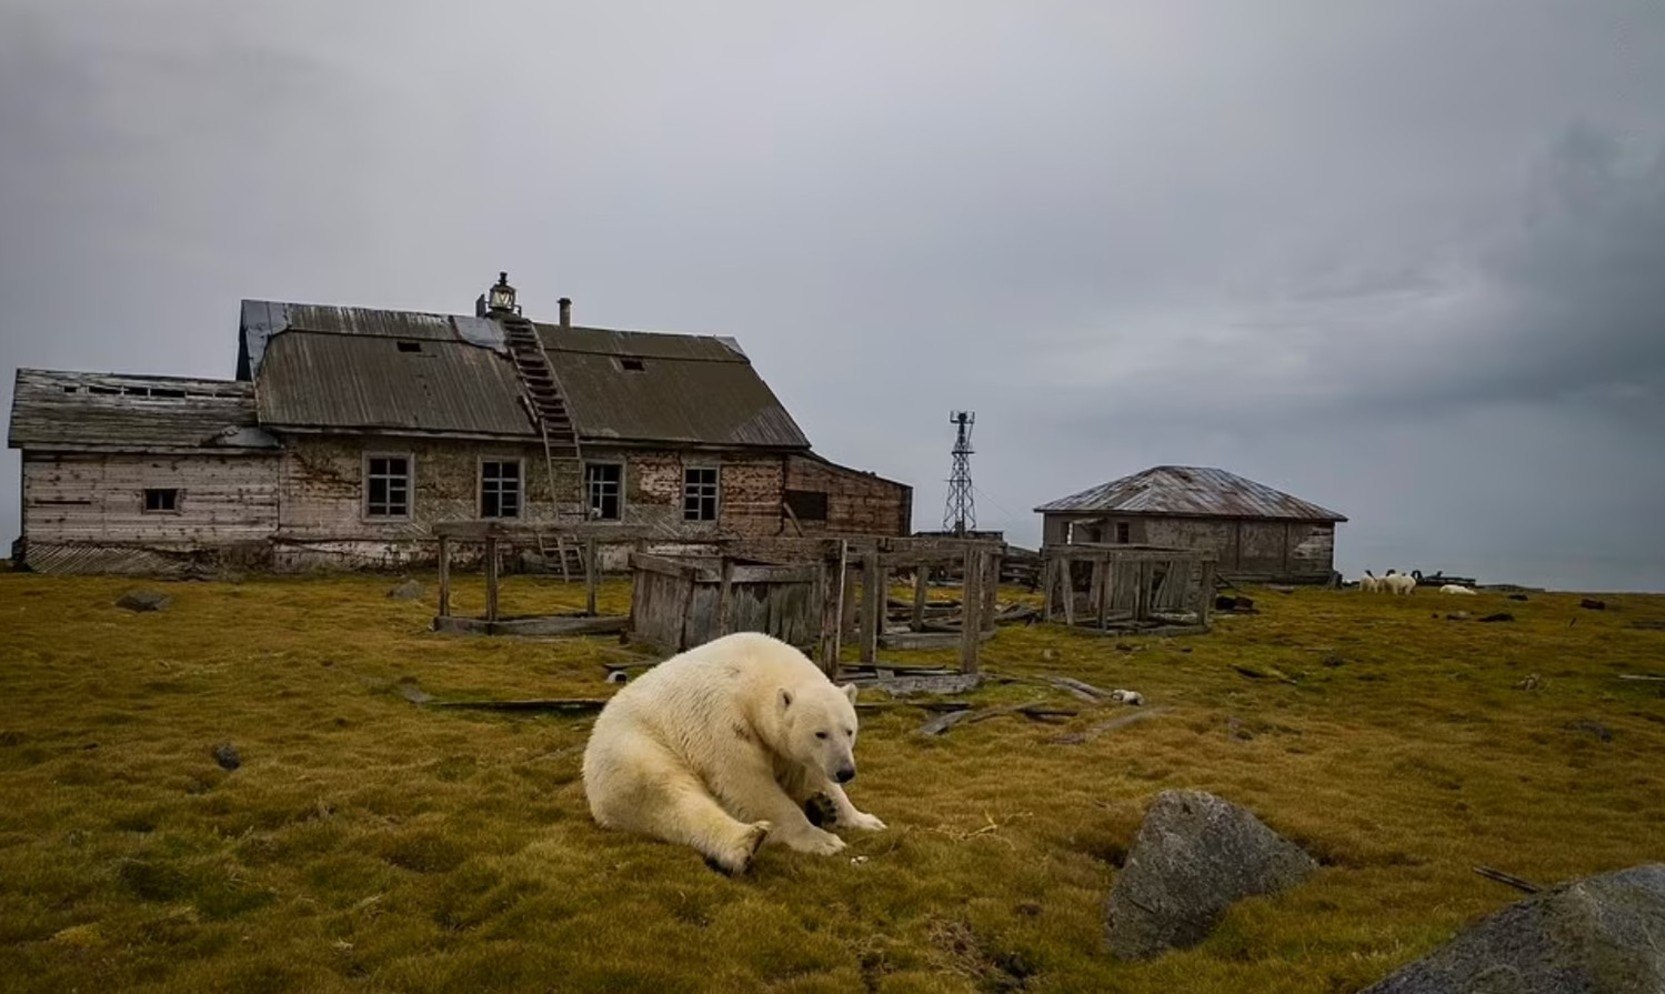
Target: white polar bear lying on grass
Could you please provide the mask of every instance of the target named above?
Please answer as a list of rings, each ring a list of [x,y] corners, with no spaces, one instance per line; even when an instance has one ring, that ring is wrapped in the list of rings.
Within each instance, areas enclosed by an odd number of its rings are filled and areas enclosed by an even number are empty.
[[[880,831],[885,823],[855,808],[840,785],[856,776],[853,748],[856,738],[855,685],[838,688],[797,649],[765,634],[736,632],[662,662],[615,694],[598,716],[584,754],[582,777],[592,813],[599,824],[694,847],[724,873],[745,873],[765,838],[808,853],[833,854],[845,847],[842,839],[810,822],[804,806],[812,801],[838,826]]]

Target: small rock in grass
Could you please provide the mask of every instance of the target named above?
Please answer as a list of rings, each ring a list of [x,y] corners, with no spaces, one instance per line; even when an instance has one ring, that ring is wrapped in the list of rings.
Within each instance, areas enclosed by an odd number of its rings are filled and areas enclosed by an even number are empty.
[[[1580,607],[1589,610],[1606,610],[1607,604],[1603,601],[1590,598],[1583,598],[1580,603]]]
[[[237,770],[241,765],[241,759],[239,753],[230,742],[216,744],[212,750],[212,755],[220,767],[228,771]]]
[[[1514,616],[1508,612],[1499,612],[1483,616],[1477,620],[1483,623],[1512,622],[1515,620]]]
[[[386,593],[387,598],[395,600],[412,600],[421,599],[425,593],[425,589],[420,582],[413,580],[407,580],[392,588]]]
[[[116,606],[135,612],[152,612],[164,610],[171,604],[171,597],[155,591],[132,591],[125,594],[116,602]]]

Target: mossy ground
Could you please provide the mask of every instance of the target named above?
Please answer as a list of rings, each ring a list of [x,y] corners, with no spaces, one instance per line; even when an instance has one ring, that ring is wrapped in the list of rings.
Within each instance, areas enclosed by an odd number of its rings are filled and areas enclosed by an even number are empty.
[[[1222,619],[1210,635],[1175,640],[1108,638],[1041,625],[1004,629],[986,649],[986,668],[1010,674],[1059,673],[1140,692],[1167,713],[1076,746],[1048,741],[1116,714],[1026,683],[997,684],[975,695],[986,702],[1043,698],[1084,712],[1063,729],[1005,716],[922,741],[914,709],[866,716],[852,796],[891,825],[831,859],[766,849],[749,878],[718,877],[689,850],[601,831],[589,820],[578,775],[588,719],[421,710],[393,691],[403,677],[440,696],[595,696],[606,692],[600,664],[628,654],[611,640],[535,641],[430,634],[431,602],[386,600],[387,577],[160,584],[0,573],[0,990],[313,991],[653,990],[894,991],[1352,991],[1518,895],[1471,872],[1480,863],[1546,882],[1657,859],[1665,852],[1665,684],[1617,680],[1617,673],[1665,672],[1665,632],[1633,625],[1665,617],[1665,597],[1612,597],[1608,612],[1581,611],[1574,595],[1387,598],[1317,590],[1257,595],[1264,614]],[[1149,796],[1169,786],[1207,789],[1249,806],[1325,863],[1313,881],[1282,896],[1240,903],[1204,944],[1143,965],[1112,962],[1102,953],[1101,905]],[[572,610],[582,590],[519,576],[507,581],[506,613]],[[112,603],[135,586],[161,587],[175,599],[163,613],[131,614]],[[1514,624],[1444,620],[1456,610],[1513,612]],[[235,743],[244,765],[226,773],[210,754],[218,741]],[[602,607],[623,610],[627,589],[610,583]],[[479,605],[478,578],[465,578],[464,609]],[[894,658],[926,663],[952,654],[911,652]]]

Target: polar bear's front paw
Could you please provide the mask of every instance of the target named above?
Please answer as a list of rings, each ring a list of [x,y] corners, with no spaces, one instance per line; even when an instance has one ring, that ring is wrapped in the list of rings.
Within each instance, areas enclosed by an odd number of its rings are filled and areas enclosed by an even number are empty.
[[[848,822],[851,827],[862,830],[871,831],[881,831],[887,828],[886,824],[880,819],[870,814],[858,811]]]
[[[831,797],[825,794],[818,794],[811,797],[805,802],[804,811],[807,818],[812,825],[818,828],[825,828],[838,824],[838,807]]]
[[[757,851],[764,842],[773,826],[767,821],[760,821],[748,825],[737,842],[720,855],[707,858],[707,863],[715,869],[730,876],[744,875],[751,867]]]
[[[845,842],[836,835],[817,828],[811,828],[806,833],[782,840],[792,849],[819,855],[830,855],[835,854],[845,848]]]

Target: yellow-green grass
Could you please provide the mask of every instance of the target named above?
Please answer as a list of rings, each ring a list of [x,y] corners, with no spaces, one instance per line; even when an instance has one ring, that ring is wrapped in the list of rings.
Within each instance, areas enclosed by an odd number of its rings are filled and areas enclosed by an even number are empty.
[[[0,574],[0,987],[6,990],[331,991],[633,990],[916,991],[1351,991],[1436,946],[1464,924],[1519,897],[1471,871],[1483,863],[1544,883],[1662,858],[1665,842],[1665,684],[1617,680],[1617,673],[1665,672],[1665,632],[1632,625],[1665,616],[1665,598],[1611,597],[1608,612],[1579,610],[1576,595],[1386,597],[1314,590],[1258,596],[1263,614],[1221,619],[1211,635],[1169,640],[1104,637],[1042,625],[1006,628],[985,648],[986,668],[1015,675],[1053,672],[1140,691],[1166,714],[1074,746],[1048,740],[1117,715],[1029,683],[996,684],[973,695],[982,702],[1040,699],[1084,711],[1063,729],[1008,715],[921,740],[919,710],[881,711],[864,718],[853,797],[891,825],[832,858],[765,849],[750,877],[724,879],[689,850],[600,830],[588,818],[578,770],[589,719],[422,710],[393,691],[403,677],[440,696],[594,696],[607,692],[600,663],[627,657],[615,640],[533,641],[430,634],[431,601],[388,601],[386,577],[164,584]],[[1150,796],[1170,786],[1207,789],[1248,806],[1321,859],[1321,872],[1293,892],[1238,904],[1203,945],[1144,964],[1115,963],[1102,952],[1102,904]],[[582,589],[518,576],[506,581],[506,613],[576,609]],[[121,592],[156,586],[174,598],[166,612],[137,615],[112,606]],[[1514,612],[1514,624],[1444,620],[1456,610]],[[236,744],[244,765],[225,773],[209,752],[221,740]],[[459,599],[466,610],[483,602],[478,577],[463,577]],[[623,611],[629,591],[609,583],[601,607]],[[891,654],[900,661],[951,661],[953,652]],[[1587,719],[1611,730],[1611,742],[1572,724]]]

